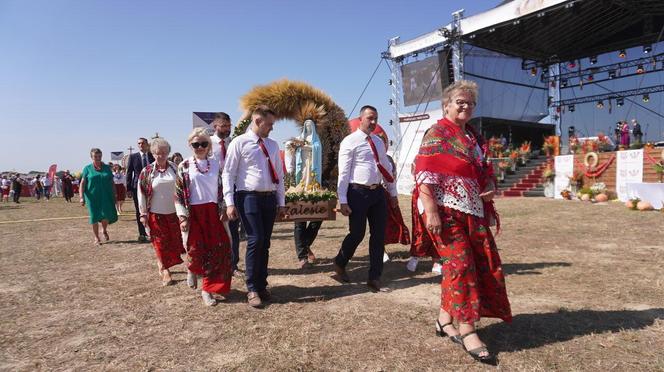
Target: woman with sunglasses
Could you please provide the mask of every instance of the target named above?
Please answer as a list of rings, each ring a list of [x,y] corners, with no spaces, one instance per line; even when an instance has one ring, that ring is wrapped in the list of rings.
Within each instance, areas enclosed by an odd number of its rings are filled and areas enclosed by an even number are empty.
[[[202,128],[195,128],[187,138],[194,155],[186,159],[179,165],[176,186],[176,207],[181,230],[186,233],[186,247],[188,255],[188,285],[192,288],[197,288],[197,277],[202,275],[202,298],[206,306],[215,306],[217,301],[212,294],[226,295],[230,290],[232,276],[231,265],[231,250],[230,241],[221,221],[226,218],[223,198],[221,173],[218,160],[213,157],[210,135]]]

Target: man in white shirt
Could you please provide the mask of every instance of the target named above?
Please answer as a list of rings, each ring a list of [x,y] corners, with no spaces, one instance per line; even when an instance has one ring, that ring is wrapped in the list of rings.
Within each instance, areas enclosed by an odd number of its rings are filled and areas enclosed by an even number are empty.
[[[345,268],[360,243],[364,238],[367,221],[370,229],[369,251],[370,263],[367,285],[374,292],[390,290],[381,286],[380,281],[383,265],[384,239],[387,217],[387,202],[398,205],[396,186],[392,174],[392,166],[387,157],[384,143],[378,136],[371,134],[376,127],[378,118],[377,110],[371,106],[364,106],[360,111],[360,124],[357,130],[344,138],[340,146],[338,163],[339,173],[337,189],[341,213],[349,218],[349,233],[345,238],[333,265],[338,279],[344,282],[350,282]],[[388,202],[385,197],[383,183],[391,196]]]
[[[221,170],[223,170],[227,155],[228,148],[231,141],[230,132],[231,134],[231,118],[226,112],[215,113],[215,117],[212,123],[215,133],[211,136],[212,148],[214,157],[219,160]],[[239,246],[240,240],[239,233],[240,219],[224,221],[224,225],[231,240],[231,263],[232,271],[234,276],[243,276],[238,270],[239,254]]]
[[[251,128],[246,133],[235,138],[229,146],[223,173],[224,198],[227,205],[227,214],[230,220],[241,218],[247,237],[245,282],[248,290],[248,303],[253,307],[262,307],[262,303],[270,300],[270,294],[267,288],[268,265],[270,242],[274,223],[277,213],[281,215],[285,214],[285,192],[283,180],[283,169],[279,153],[278,143],[268,137],[275,120],[275,112],[264,106],[260,106],[253,110]]]
[[[50,200],[52,183],[48,173],[42,178],[42,182],[44,189],[44,191],[43,189],[45,199],[48,201]]]

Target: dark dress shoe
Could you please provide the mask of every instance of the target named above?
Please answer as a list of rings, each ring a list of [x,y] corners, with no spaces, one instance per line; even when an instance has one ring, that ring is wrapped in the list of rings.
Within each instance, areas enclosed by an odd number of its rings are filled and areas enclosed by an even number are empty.
[[[248,302],[248,304],[252,307],[257,308],[261,308],[263,304],[259,295],[257,292],[248,292],[247,296]]]
[[[263,290],[258,292],[258,295],[261,300],[265,302],[269,302],[272,299],[270,291],[266,289]]]
[[[336,279],[340,281],[345,283],[349,283],[351,281],[350,280],[346,271],[345,268],[344,268],[340,266],[335,262],[333,265],[335,273]]]
[[[390,292],[391,290],[390,288],[386,287],[382,287],[380,281],[378,280],[368,280],[367,285],[371,291],[375,293],[382,292]]]

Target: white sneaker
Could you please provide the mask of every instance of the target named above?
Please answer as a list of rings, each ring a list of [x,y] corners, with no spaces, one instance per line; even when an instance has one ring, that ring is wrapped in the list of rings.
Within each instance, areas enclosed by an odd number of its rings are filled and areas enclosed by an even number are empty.
[[[217,304],[217,300],[213,298],[211,294],[205,291],[201,291],[201,294],[203,302],[206,306],[214,306]]]
[[[442,275],[442,265],[436,262],[433,265],[431,272],[435,273],[439,275]]]
[[[383,260],[384,263],[390,261],[390,259],[389,255],[385,252],[384,251]]]
[[[406,266],[407,270],[412,271],[410,272],[415,272],[419,261],[417,257],[410,257],[410,258]]]
[[[197,288],[197,275],[188,270],[187,273],[187,284],[190,288],[195,289]]]

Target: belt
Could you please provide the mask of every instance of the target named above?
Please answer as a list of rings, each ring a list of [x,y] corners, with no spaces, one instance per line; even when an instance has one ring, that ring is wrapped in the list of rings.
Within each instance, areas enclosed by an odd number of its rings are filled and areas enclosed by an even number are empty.
[[[263,196],[276,195],[276,191],[253,191],[239,190],[234,193],[248,195],[259,195]]]
[[[350,188],[355,189],[363,189],[374,190],[382,186],[381,185],[381,184],[366,185],[354,183],[350,183]]]

